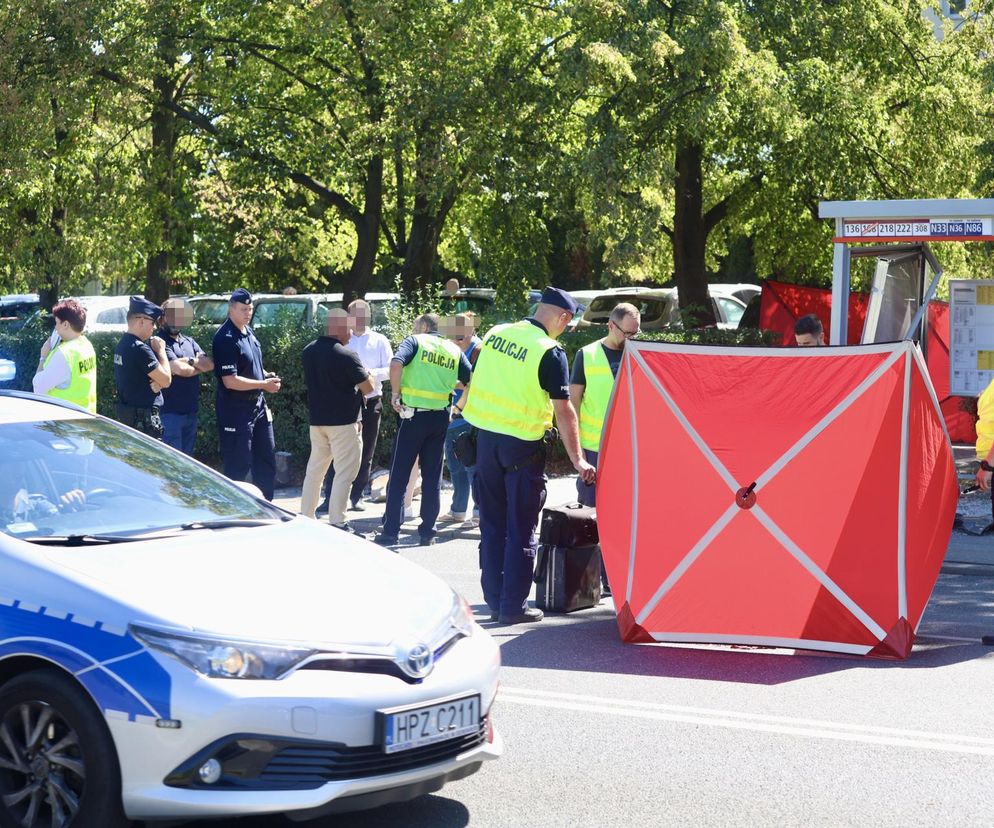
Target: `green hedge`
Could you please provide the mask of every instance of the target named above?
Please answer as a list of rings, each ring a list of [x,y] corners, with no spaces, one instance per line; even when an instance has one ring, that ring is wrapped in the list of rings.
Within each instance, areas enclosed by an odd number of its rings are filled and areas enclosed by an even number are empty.
[[[306,392],[300,355],[304,346],[316,337],[316,331],[289,325],[278,327],[266,327],[255,330],[263,349],[265,369],[277,372],[283,380],[282,390],[277,395],[266,395],[273,414],[277,450],[290,452],[292,476],[299,481],[303,475],[310,449]],[[0,334],[0,355],[17,363],[17,379],[3,386],[29,390],[43,339],[34,334]],[[753,330],[740,332],[708,330],[646,333],[642,338],[646,340],[728,345],[771,345],[774,338],[766,332]],[[214,405],[215,383],[212,377],[205,376],[201,384],[201,401],[196,452],[197,458],[216,467],[220,464]],[[113,418],[116,395],[113,385],[113,352],[120,337],[116,334],[98,333],[89,336],[97,353],[98,375],[98,412]],[[396,418],[386,405],[373,466],[388,466],[396,425]],[[562,335],[561,341],[571,364],[577,350],[603,336],[605,328],[590,327]],[[209,354],[215,326],[197,326],[189,332]],[[568,461],[560,443],[554,465],[557,469]]]

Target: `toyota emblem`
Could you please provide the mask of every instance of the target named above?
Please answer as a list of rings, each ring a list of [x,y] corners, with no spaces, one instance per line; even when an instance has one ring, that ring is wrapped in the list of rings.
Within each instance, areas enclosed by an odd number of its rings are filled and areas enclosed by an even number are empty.
[[[408,652],[406,661],[407,665],[407,672],[411,675],[418,678],[422,678],[430,673],[433,666],[434,656],[432,651],[428,646],[423,643],[415,644]]]

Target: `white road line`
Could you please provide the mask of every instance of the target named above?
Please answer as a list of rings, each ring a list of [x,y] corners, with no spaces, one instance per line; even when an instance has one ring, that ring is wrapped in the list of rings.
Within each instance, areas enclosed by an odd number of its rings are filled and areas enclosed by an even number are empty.
[[[539,707],[681,723],[711,727],[721,727],[759,732],[955,753],[994,756],[994,739],[954,734],[945,734],[876,726],[702,708],[525,689],[502,686],[497,697],[498,701]]]

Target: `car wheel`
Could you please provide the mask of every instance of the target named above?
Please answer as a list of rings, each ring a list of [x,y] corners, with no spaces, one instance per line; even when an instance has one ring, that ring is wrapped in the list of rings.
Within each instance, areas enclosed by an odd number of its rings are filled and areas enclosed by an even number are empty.
[[[65,675],[55,670],[38,670],[16,677],[0,688],[0,824],[6,828],[85,828],[98,825],[102,828],[125,828],[128,824],[122,809],[120,774],[115,747],[102,715],[81,688]]]

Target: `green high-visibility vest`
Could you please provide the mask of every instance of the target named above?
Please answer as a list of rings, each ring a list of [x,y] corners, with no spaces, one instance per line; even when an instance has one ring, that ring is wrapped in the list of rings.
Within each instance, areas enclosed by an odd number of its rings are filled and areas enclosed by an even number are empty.
[[[415,408],[431,410],[441,410],[447,407],[458,380],[458,369],[462,353],[456,344],[433,333],[414,335],[418,343],[418,349],[412,361],[403,368],[400,393],[404,404]]]
[[[480,348],[464,413],[465,419],[477,428],[529,441],[540,440],[553,423],[553,405],[549,395],[539,384],[539,365],[545,353],[558,345],[556,341],[547,335],[543,329],[527,321],[496,326],[488,332]]]
[[[62,342],[48,354],[44,364],[46,366],[56,352],[62,354],[70,367],[70,381],[67,389],[53,388],[48,391],[47,395],[73,403],[88,410],[92,413],[96,413],[96,393],[97,381],[95,352],[92,345],[86,337],[82,335],[71,340]]]
[[[602,428],[614,382],[614,377],[607,359],[602,343],[598,341],[582,348],[583,358],[583,368],[586,382],[579,414],[580,443],[585,450],[599,452]]]

